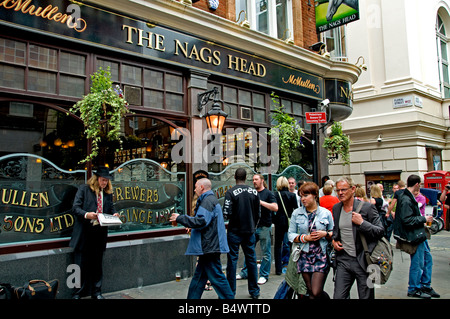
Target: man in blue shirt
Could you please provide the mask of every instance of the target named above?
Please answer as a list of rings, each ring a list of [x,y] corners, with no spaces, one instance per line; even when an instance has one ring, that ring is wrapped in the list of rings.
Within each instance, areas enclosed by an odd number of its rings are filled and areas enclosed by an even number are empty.
[[[197,266],[189,287],[187,299],[200,299],[208,279],[218,295],[219,299],[234,299],[234,295],[226,278],[222,271],[220,258],[220,254],[229,252],[224,221],[221,207],[214,193],[211,189],[211,180],[203,178],[196,182],[195,187],[195,191],[198,197],[194,216],[180,215],[175,213],[171,215],[170,221],[176,221],[184,226],[192,229],[190,238],[186,252],[186,255],[199,255]]]

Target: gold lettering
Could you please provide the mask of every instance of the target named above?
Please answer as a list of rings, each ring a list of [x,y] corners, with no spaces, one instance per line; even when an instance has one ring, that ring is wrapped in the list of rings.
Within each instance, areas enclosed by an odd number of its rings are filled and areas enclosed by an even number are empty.
[[[20,0],[5,0],[0,3],[0,7],[4,6],[3,7],[8,10],[12,9],[17,12],[21,12],[23,14],[27,14],[31,16],[39,17],[46,20],[58,22],[66,24],[68,27],[73,29],[78,32],[84,32],[87,27],[87,22],[83,19],[79,18],[74,22],[72,24],[72,19],[68,19],[70,15],[58,13],[59,9],[57,6],[47,5],[46,7],[38,6],[31,4],[32,0],[28,0],[24,1]]]
[[[38,207],[37,200],[37,196],[40,194],[31,192],[30,195],[29,203],[28,206],[31,207],[37,208]]]
[[[253,62],[252,61],[249,67],[248,72],[248,73],[254,75],[256,75],[256,71],[255,66]]]
[[[122,189],[118,187],[117,189],[116,187],[116,201],[119,201],[124,199],[122,195]]]
[[[149,212],[148,210],[147,219],[147,224],[153,224],[152,218],[153,216],[151,209]]]
[[[195,45],[192,48],[192,49],[189,56],[187,57],[190,59],[192,59],[193,54],[194,55],[196,56],[195,60],[200,61],[199,55],[197,49]]]
[[[28,207],[26,206],[28,205],[24,202],[25,200],[25,198],[26,192],[22,192],[22,196],[21,201],[19,205],[22,206]]]
[[[152,38],[153,34],[152,32],[147,32],[148,36],[149,37],[144,37],[143,35],[143,31],[145,30],[139,29],[138,30],[138,40],[137,45],[139,46],[143,46],[143,39],[147,40],[147,48],[149,48],[153,49],[153,42]]]
[[[20,205],[18,204],[20,203],[16,202],[17,192],[19,191],[15,190],[14,191],[13,199],[11,204],[14,205]]]
[[[14,224],[14,230],[18,232],[19,230],[20,232],[24,224],[24,217],[22,216],[18,216],[15,221]]]
[[[257,76],[261,77],[265,77],[266,73],[266,69],[264,65],[259,63],[257,64],[258,66],[258,71]]]
[[[133,211],[133,217],[135,221],[138,221],[138,214],[136,210],[134,208]]]
[[[127,25],[122,25],[122,30],[127,29],[127,39],[126,43],[128,43],[133,44],[132,37],[132,31],[137,32],[137,28],[132,27]]]
[[[210,64],[212,60],[211,55],[211,50],[209,48],[205,47],[204,47],[200,49],[200,57],[203,62],[206,63]],[[207,51],[208,53],[207,57],[206,58],[204,52]]]
[[[179,40],[175,39],[175,50],[174,54],[177,55],[179,55],[178,49],[181,49],[182,52],[185,57],[187,57],[188,43],[186,42],[184,42],[184,48],[183,46]]]
[[[234,70],[239,71],[239,67],[238,66],[239,62],[239,58],[238,57],[234,58],[234,61],[233,59],[232,61],[233,57],[232,55],[228,55],[228,69],[233,69],[233,64],[234,66]]]
[[[134,187],[131,188],[132,199],[137,200],[138,200],[139,196],[139,186],[135,186],[137,187],[132,188]]]
[[[33,218],[33,222],[31,224],[31,219],[27,217],[26,220],[24,231],[25,232],[27,232],[27,228],[29,227],[30,232],[34,233],[34,227],[36,220],[37,219]]]
[[[72,227],[74,223],[74,219],[72,215],[70,214],[65,214],[63,215],[64,217],[65,223],[67,228]]]
[[[149,189],[147,191],[147,202],[151,202],[153,201],[152,198],[152,191],[153,190]]]
[[[1,3],[0,2],[0,7],[2,6],[6,9],[12,9],[15,5],[16,7],[18,1],[19,3],[22,1],[10,0],[6,0]],[[7,7],[7,6],[9,2],[15,2],[9,7]],[[14,11],[18,11],[20,10],[16,10]]]
[[[220,65],[221,63],[220,55],[220,51],[214,51],[213,54],[214,59],[213,64],[214,65]]]
[[[145,221],[145,216],[142,216],[145,214],[145,210],[140,210],[139,215],[139,221],[142,223],[146,222]]]
[[[311,83],[311,81],[309,79],[305,81],[301,77],[293,75],[291,74],[287,80],[285,80],[283,76],[282,81],[286,84],[290,84],[305,88],[313,91],[317,94],[321,93],[320,92],[320,86],[313,83]]]
[[[44,193],[39,193],[40,203],[40,207],[43,207],[43,202],[45,202],[46,206],[50,206],[49,202],[48,193],[46,192]]]
[[[248,73],[246,69],[247,65],[247,60],[242,58],[240,58],[240,62],[241,66],[240,68],[240,72],[247,73]]]
[[[57,216],[53,218],[58,222],[59,228],[58,230],[61,230],[62,229],[61,220],[62,216]]]
[[[156,42],[155,40],[156,45],[155,49],[159,51],[165,52],[165,49],[163,45],[164,37],[163,35],[156,34],[155,36],[156,38]]]
[[[340,88],[340,97],[344,97],[348,99],[351,99],[352,97],[352,93],[349,88],[344,88],[342,85]]]
[[[36,219],[36,224],[35,229],[34,229],[36,233],[41,233],[44,229],[44,220],[43,218],[40,218]]]
[[[9,196],[7,200],[6,199],[5,194],[6,196],[7,190],[8,189],[3,189],[2,192],[3,190],[2,199],[2,203],[5,204],[10,204],[8,203],[12,200],[11,199],[12,190],[9,190]]]

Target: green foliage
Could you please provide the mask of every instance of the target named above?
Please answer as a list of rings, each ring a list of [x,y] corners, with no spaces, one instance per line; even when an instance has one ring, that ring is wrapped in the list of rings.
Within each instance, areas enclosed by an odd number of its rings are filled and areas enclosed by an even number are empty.
[[[271,138],[278,139],[279,144],[280,160],[279,171],[283,170],[291,164],[291,157],[293,150],[304,146],[301,141],[301,139],[304,133],[300,125],[295,119],[285,112],[283,107],[279,101],[279,97],[272,91],[271,96],[275,109],[272,113],[272,121],[277,124],[271,128],[267,134],[273,137]]]
[[[109,66],[107,72],[101,68],[91,76],[91,83],[90,93],[86,95],[72,107],[69,111],[75,114],[79,113],[85,127],[86,138],[91,139],[92,143],[92,151],[79,163],[83,163],[91,160],[97,156],[99,151],[99,143],[103,136],[111,141],[118,140],[121,144],[120,133],[121,118],[130,112],[128,108],[128,104],[124,98],[121,89],[117,84],[114,90]]]
[[[329,136],[324,139],[323,147],[327,149],[328,155],[330,158],[337,154],[341,156],[344,166],[350,163],[349,152],[351,141],[348,135],[344,134],[342,128],[342,124],[339,122],[334,122],[331,127],[331,131]]]

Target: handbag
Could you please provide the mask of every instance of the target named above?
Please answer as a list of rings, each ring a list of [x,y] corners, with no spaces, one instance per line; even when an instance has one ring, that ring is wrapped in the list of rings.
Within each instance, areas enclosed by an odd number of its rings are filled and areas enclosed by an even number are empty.
[[[389,278],[393,268],[393,250],[391,245],[388,240],[384,237],[381,238],[371,253],[369,253],[367,243],[364,235],[360,233],[361,239],[363,245],[367,263],[369,265],[376,265],[379,270],[379,284],[385,284]]]
[[[15,289],[15,294],[18,299],[22,300],[43,299],[56,299],[56,295],[58,291],[59,285],[59,280],[55,279],[48,281],[42,280],[36,279],[38,280],[31,280],[23,286]]]
[[[360,238],[363,246],[367,264],[369,269],[370,265],[375,265],[379,271],[379,276],[377,276],[378,281],[377,284],[385,284],[387,281],[393,268],[393,250],[391,245],[387,239],[384,236],[380,239],[378,241],[375,247],[371,253],[369,251],[367,242],[365,236],[359,231]],[[363,204],[361,201],[356,211],[359,212]]]

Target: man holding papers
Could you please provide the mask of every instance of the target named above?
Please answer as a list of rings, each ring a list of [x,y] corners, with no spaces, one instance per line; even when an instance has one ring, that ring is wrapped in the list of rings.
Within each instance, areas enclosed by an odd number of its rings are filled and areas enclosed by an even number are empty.
[[[73,298],[78,299],[83,296],[90,294],[93,299],[105,299],[101,294],[102,276],[102,269],[103,255],[106,248],[108,229],[100,225],[98,216],[101,214],[107,214],[119,216],[114,207],[113,202],[113,194],[111,182],[111,176],[107,167],[101,166],[88,181],[87,184],[80,186],[75,197],[73,205],[73,214],[76,220],[73,231],[70,243],[70,247],[74,248],[74,263],[80,266],[81,274],[81,287],[75,289]]]

